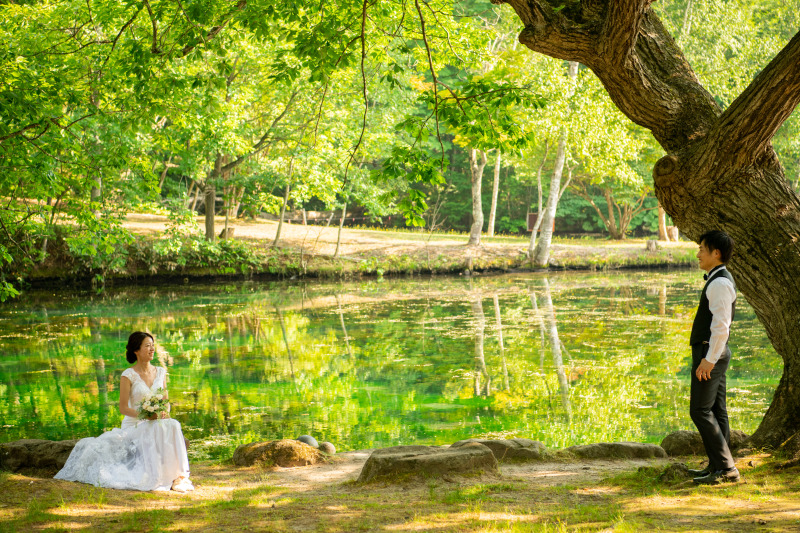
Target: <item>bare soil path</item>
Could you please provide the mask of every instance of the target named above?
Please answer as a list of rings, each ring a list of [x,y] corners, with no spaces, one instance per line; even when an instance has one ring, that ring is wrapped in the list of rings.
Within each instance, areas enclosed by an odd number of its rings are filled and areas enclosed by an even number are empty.
[[[499,258],[516,259],[527,252],[529,237],[504,236],[482,239],[481,247],[467,247],[468,236],[460,234],[437,234],[431,235],[427,232],[355,229],[344,227],[342,231],[339,253],[340,257],[361,260],[371,257],[408,255],[417,259],[430,260],[439,257],[450,259],[471,256],[476,260],[491,260]],[[645,254],[645,239],[630,239],[622,241],[600,240],[575,240],[569,242],[555,242],[551,249],[551,265],[556,266],[583,261],[589,264],[595,259],[612,255],[619,257],[621,261],[632,260]],[[281,236],[278,246],[300,249],[311,255],[334,255],[339,228],[332,226],[305,225],[284,223],[281,228]],[[228,221],[229,227],[234,229],[234,238],[263,243],[268,246],[274,241],[278,226],[277,222],[264,220],[247,220],[237,219]],[[169,219],[162,215],[129,214],[124,225],[134,233],[153,235],[164,233]],[[695,249],[695,244],[684,242],[659,242],[659,247],[668,252],[685,253],[687,249]],[[214,222],[218,233],[225,227],[224,217],[217,217]],[[197,217],[198,226],[202,227],[203,219]]]

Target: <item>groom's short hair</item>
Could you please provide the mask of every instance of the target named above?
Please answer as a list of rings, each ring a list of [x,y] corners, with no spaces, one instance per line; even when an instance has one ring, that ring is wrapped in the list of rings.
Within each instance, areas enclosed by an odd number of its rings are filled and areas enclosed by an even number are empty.
[[[723,231],[719,230],[713,230],[707,232],[700,236],[698,243],[702,244],[705,243],[706,248],[710,251],[718,250],[720,253],[720,259],[722,263],[727,263],[730,259],[733,252],[734,242],[733,238]]]

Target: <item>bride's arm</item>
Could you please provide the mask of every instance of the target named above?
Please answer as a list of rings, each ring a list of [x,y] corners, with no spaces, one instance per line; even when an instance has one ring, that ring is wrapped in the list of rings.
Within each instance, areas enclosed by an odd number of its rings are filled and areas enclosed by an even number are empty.
[[[131,387],[131,381],[123,375],[120,380],[120,387],[119,410],[121,414],[136,418],[138,415],[138,411],[128,406],[129,402]]]

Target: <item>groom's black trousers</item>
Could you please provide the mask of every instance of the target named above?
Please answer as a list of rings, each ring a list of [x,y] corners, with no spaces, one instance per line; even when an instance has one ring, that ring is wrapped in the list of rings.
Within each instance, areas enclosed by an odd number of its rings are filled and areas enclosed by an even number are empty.
[[[711,371],[710,379],[701,381],[696,377],[696,371],[701,361],[707,353],[709,347],[707,343],[692,345],[692,357],[693,361],[691,373],[690,408],[690,415],[701,436],[708,457],[711,471],[728,470],[734,468],[735,464],[729,448],[730,440],[730,433],[726,403],[726,378],[725,374],[730,361],[731,353],[727,345],[724,352]]]

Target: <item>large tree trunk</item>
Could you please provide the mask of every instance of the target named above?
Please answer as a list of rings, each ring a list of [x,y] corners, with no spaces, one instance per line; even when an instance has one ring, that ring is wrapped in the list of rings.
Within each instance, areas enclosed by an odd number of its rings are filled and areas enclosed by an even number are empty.
[[[800,431],[800,277],[800,200],[784,177],[784,173],[771,146],[772,137],[800,100],[800,34],[796,35],[725,111],[720,109],[712,96],[701,86],[679,48],[650,8],[650,0],[628,3],[611,0],[587,0],[556,10],[545,0],[508,0],[525,25],[518,39],[533,50],[566,60],[582,62],[595,72],[620,110],[636,123],[649,129],[668,154],[657,162],[653,172],[656,196],[682,232],[694,240],[709,229],[719,228],[730,234],[737,243],[730,267],[739,288],[754,309],[775,348],[784,360],[784,372],[768,411],[751,440],[753,446],[777,446]],[[735,327],[732,340],[735,351]]]
[[[499,183],[502,153],[498,149],[497,153],[497,157],[494,169],[494,174],[491,205],[487,230],[487,237],[493,237],[494,235],[496,218],[497,203],[499,190]]]
[[[483,216],[481,191],[483,170],[487,162],[486,154],[484,150],[479,150],[472,148],[469,152],[471,179],[472,207],[472,223],[468,245],[479,245],[483,226]],[[478,153],[481,157],[478,161]]]

